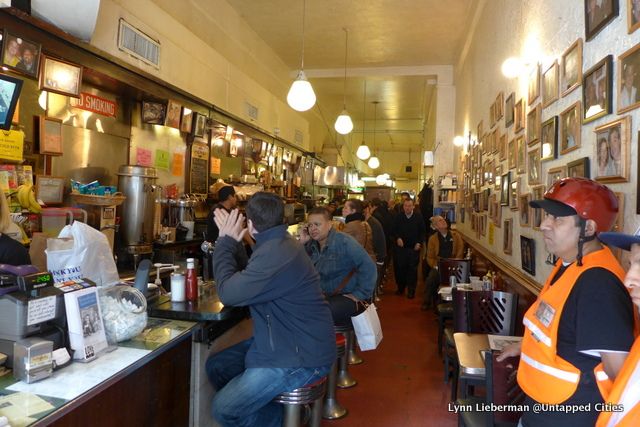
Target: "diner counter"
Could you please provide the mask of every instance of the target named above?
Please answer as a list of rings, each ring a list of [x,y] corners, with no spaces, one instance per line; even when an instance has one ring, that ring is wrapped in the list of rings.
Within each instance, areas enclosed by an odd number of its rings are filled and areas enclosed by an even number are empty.
[[[7,417],[12,427],[62,425],[113,426],[120,425],[189,426],[190,408],[191,354],[192,346],[191,337],[196,324],[186,321],[149,318],[148,324],[141,334],[130,340],[118,344],[112,351],[106,352],[92,362],[84,363],[74,361],[69,365],[54,372],[50,378],[31,384],[16,381],[10,373],[0,377],[0,416]]]

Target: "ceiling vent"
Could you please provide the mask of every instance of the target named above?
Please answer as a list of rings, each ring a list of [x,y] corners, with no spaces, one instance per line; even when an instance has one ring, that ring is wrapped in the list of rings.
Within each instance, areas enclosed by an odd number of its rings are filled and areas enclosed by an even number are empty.
[[[159,69],[160,45],[158,41],[154,40],[122,19],[120,19],[119,24],[118,48],[123,51],[131,55],[147,64]]]
[[[258,116],[259,110],[257,106],[253,105],[250,103],[245,101],[245,110],[247,115],[251,120],[256,121],[258,120]]]
[[[294,139],[295,143],[300,145],[302,144],[304,140],[304,136],[302,131],[297,129],[295,129],[295,134]]]

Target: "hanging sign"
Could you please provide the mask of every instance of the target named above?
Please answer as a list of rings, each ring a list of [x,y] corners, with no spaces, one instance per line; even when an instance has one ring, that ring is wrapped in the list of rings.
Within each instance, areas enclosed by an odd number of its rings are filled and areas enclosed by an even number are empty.
[[[71,106],[77,108],[110,117],[116,117],[117,110],[117,106],[116,102],[88,93],[82,92],[79,98],[71,98],[70,100]]]
[[[23,156],[24,133],[21,131],[0,131],[0,159],[22,162]]]

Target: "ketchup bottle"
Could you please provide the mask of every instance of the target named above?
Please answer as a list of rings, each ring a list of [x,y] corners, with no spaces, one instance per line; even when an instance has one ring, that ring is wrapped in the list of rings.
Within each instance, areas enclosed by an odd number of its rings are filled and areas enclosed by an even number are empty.
[[[198,288],[197,275],[195,269],[195,265],[194,258],[187,258],[187,268],[185,281],[186,291],[186,301],[196,301],[198,297]]]

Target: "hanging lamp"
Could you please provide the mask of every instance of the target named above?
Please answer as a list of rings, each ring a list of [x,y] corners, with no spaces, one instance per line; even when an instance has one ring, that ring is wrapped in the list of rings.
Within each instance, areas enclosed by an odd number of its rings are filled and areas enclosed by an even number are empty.
[[[343,135],[349,134],[353,129],[353,123],[351,117],[350,117],[346,108],[346,92],[347,70],[347,63],[348,41],[348,30],[345,28],[342,29],[345,31],[345,59],[344,76],[343,99],[343,109],[341,113],[337,118],[334,125],[335,130],[339,133]]]
[[[365,129],[366,119],[365,115],[366,109],[366,79],[364,82],[363,111],[363,127],[362,131],[363,135],[363,139],[361,144],[358,148],[356,154],[357,157],[362,160],[366,160],[370,157],[371,153],[369,147],[365,143],[364,138],[365,140]]]
[[[295,80],[292,84],[287,96],[287,101],[290,107],[297,111],[303,112],[308,110],[314,106],[316,101],[316,96],[311,85],[304,72],[304,46],[305,24],[306,0],[303,0],[302,33],[302,50],[301,67]]]
[[[370,158],[368,162],[368,166],[372,169],[376,169],[380,166],[380,162],[378,157],[375,155],[375,151],[376,143],[375,145],[376,131],[377,109],[378,101],[373,101],[374,107],[374,122],[373,139],[373,143],[374,155]]]

